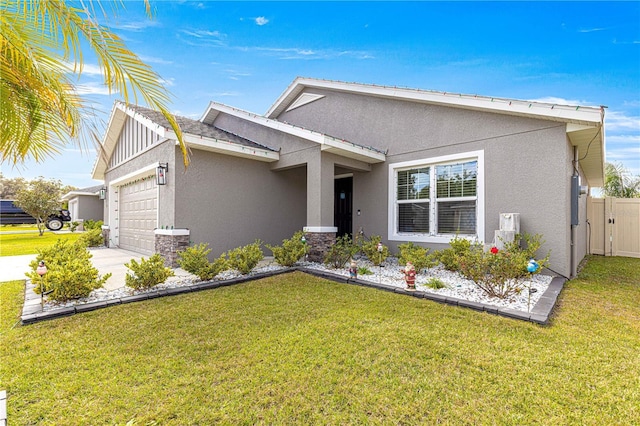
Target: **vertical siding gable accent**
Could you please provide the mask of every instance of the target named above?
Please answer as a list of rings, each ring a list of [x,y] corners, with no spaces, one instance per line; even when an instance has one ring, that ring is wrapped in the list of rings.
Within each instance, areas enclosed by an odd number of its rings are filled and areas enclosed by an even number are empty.
[[[139,121],[128,117],[119,136],[116,146],[109,162],[109,169],[123,163],[156,143],[160,140],[160,135],[150,129]]]

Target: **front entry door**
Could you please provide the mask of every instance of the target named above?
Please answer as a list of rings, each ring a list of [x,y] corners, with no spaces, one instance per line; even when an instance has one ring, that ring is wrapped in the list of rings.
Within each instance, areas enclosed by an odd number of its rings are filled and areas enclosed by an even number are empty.
[[[352,207],[353,177],[334,179],[334,226],[337,227],[337,236],[350,235],[352,234]]]

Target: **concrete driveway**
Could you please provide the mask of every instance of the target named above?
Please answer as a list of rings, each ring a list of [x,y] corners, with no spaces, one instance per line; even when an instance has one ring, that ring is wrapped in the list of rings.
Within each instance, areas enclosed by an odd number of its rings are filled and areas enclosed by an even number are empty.
[[[104,289],[111,290],[125,286],[125,277],[128,269],[123,265],[133,259],[139,262],[142,256],[138,253],[133,252],[117,248],[110,248],[108,249],[92,249],[90,251],[93,256],[91,260],[93,264],[98,270],[101,275],[111,272],[112,276],[105,282]],[[0,282],[14,280],[26,279],[25,273],[29,271],[29,263],[36,258],[36,255],[22,255],[20,256],[6,256],[0,257]]]

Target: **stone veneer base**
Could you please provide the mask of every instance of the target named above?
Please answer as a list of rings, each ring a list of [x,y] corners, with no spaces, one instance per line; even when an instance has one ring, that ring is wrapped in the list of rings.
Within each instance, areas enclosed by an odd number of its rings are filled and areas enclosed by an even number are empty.
[[[189,230],[181,229],[169,230],[158,229],[154,231],[155,235],[155,252],[160,254],[164,259],[165,266],[172,268],[178,268],[178,252],[185,249],[189,246],[190,236]]]
[[[309,261],[323,263],[326,254],[336,241],[336,232],[313,232],[305,231],[304,235],[307,243],[307,256]]]

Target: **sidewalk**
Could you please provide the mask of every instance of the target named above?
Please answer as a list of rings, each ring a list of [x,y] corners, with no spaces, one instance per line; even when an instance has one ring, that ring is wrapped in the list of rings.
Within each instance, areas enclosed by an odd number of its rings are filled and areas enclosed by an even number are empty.
[[[99,248],[101,249],[89,249],[93,256],[91,259],[93,266],[99,271],[100,275],[111,273],[113,274],[106,282],[104,286],[105,290],[113,290],[125,286],[125,277],[128,269],[123,265],[133,259],[139,262],[142,256],[138,253],[115,248],[107,249]],[[36,254],[31,255],[9,256],[0,257],[0,282],[15,280],[22,280],[26,279],[25,273],[29,271],[29,263],[36,258]]]

